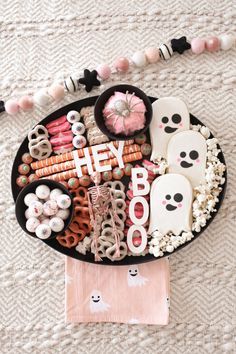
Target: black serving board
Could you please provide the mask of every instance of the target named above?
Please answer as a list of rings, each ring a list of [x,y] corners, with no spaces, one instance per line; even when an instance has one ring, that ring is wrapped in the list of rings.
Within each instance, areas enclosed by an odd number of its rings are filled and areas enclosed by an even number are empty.
[[[138,264],[156,260],[159,259],[150,254],[143,256],[127,256],[122,260],[113,262],[107,258],[103,258],[103,262],[94,262],[94,254],[86,252],[86,255],[81,254],[73,248],[72,249],[66,248],[59,244],[56,239],[44,240],[35,239],[35,242],[43,242],[55,250],[63,254],[79,260],[100,265],[125,265]],[[89,106],[93,106],[98,98],[98,95],[80,100],[74,102],[55,111],[42,120],[37,124],[45,125],[55,119],[67,114],[71,110],[75,110],[80,111],[84,107]],[[12,195],[15,202],[21,189],[16,184],[16,177],[18,173],[18,167],[21,163],[21,157],[23,153],[28,152],[28,138],[26,137],[20,146],[18,150],[13,164],[11,178]],[[207,222],[206,226],[202,228],[200,232],[193,232],[194,238],[177,248],[171,253],[166,252],[163,257],[168,256],[185,247],[198,238],[212,222],[222,204],[225,195],[227,180],[227,172],[224,173],[225,181],[219,196],[219,201],[215,206],[216,211],[211,214],[211,218]],[[190,123],[194,125],[200,124],[201,125],[205,125],[200,120],[191,114],[190,115]],[[225,164],[225,158],[221,150],[218,156],[221,162]],[[128,186],[128,178],[121,181]],[[149,98],[152,103],[158,98],[149,97]],[[140,163],[140,161],[135,161],[133,165]],[[149,134],[147,130],[147,140],[149,140]],[[212,134],[210,138],[213,138]]]

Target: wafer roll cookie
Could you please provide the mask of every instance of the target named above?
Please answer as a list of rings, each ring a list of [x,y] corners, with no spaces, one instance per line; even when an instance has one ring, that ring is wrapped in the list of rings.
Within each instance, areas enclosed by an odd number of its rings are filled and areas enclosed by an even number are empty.
[[[69,161],[68,161],[58,164],[56,164],[36,170],[35,172],[38,177],[42,177],[45,176],[59,172],[68,170],[76,168],[75,167],[75,161],[73,160]],[[123,155],[125,155],[139,151],[140,151],[140,146],[136,144],[132,144],[132,145],[125,146],[123,150]],[[108,157],[108,159],[114,158],[114,154],[109,150],[104,151],[107,153]],[[93,156],[92,155],[91,158],[93,164],[94,160]]]
[[[77,177],[77,170],[75,169],[71,169],[73,170],[70,170],[58,173],[46,177],[42,177],[45,178],[50,179],[56,181],[63,181],[67,180],[72,177]],[[125,155],[121,158],[123,158],[123,162],[126,163],[135,161],[140,160],[142,159],[142,155],[141,151],[139,151],[137,152]],[[100,162],[101,165],[110,165],[113,167],[118,166],[118,162],[116,158],[112,159],[106,160]],[[88,173],[87,166],[86,166],[81,167],[83,175]],[[93,167],[94,169],[94,164]]]

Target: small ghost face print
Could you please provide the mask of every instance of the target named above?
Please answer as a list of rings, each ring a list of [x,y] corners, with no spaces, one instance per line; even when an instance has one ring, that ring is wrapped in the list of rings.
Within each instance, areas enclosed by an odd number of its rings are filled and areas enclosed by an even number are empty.
[[[183,231],[190,231],[192,226],[192,187],[187,178],[179,174],[166,174],[155,179],[151,186],[150,199],[150,216],[148,233],[150,234],[157,230],[164,235],[171,231],[174,235],[178,235]]]
[[[202,135],[198,132],[190,130],[178,133],[170,139],[168,146],[167,156],[167,160],[169,167],[169,173],[180,173],[186,176],[191,182],[193,187],[195,187],[205,182],[206,155],[207,153],[206,141]]]
[[[110,305],[106,303],[103,301],[101,292],[97,290],[93,290],[90,296],[89,304],[90,308],[90,312],[92,313],[101,312],[107,311],[110,306]]]
[[[128,268],[127,277],[128,286],[131,287],[135,287],[140,286],[138,287],[145,285],[145,284],[148,280],[148,279],[144,277],[139,273],[139,269],[138,266],[134,265],[133,265]]]
[[[152,147],[152,151],[151,160],[154,161],[161,157],[166,158],[167,148],[168,143],[170,138],[175,134],[181,131],[188,130],[190,123],[190,119],[188,109],[186,105],[183,101],[178,98],[170,97],[167,97],[159,99],[152,104],[153,108],[153,116],[152,121],[150,125],[150,135]]]
[[[162,203],[165,207],[167,211],[173,211],[177,209],[178,208],[180,208],[184,205],[181,203],[183,200],[183,195],[180,193],[176,193],[172,196],[169,194],[166,195],[164,201],[163,199]]]

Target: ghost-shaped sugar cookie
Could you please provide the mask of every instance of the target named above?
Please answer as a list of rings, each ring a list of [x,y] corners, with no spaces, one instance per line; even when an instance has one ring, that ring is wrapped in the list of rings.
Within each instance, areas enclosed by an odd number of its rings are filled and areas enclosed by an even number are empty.
[[[169,142],[167,151],[167,155],[168,171],[171,173],[178,173],[183,175],[188,178],[191,183],[193,188],[200,185],[205,183],[205,179],[206,159],[207,151],[206,140],[200,133],[195,131],[190,130],[188,131],[180,132],[172,137]]]
[[[92,313],[103,312],[108,311],[108,310],[110,307],[110,305],[104,302],[101,292],[97,290],[93,290],[91,294],[90,295],[90,299],[89,304],[90,312]]]
[[[192,204],[193,196],[192,187],[189,181],[185,176],[178,174],[166,174],[155,179],[151,186],[150,197],[150,217],[148,234],[152,234],[156,229],[164,235],[171,231],[175,235],[179,235],[183,231],[191,231],[192,225]]]
[[[156,161],[162,157],[166,159],[167,150],[167,146],[170,139],[173,135],[185,130],[189,130],[190,124],[190,117],[188,109],[185,103],[181,99],[173,97],[165,97],[157,100],[152,104],[153,110],[153,115],[149,130],[150,134],[152,148],[151,161]]]

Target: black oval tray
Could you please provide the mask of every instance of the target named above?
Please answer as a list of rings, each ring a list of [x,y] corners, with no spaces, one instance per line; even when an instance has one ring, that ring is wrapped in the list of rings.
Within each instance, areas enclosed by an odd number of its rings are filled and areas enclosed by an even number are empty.
[[[79,253],[73,248],[71,249],[61,246],[55,238],[50,240],[38,240],[45,243],[52,248],[63,254],[79,260],[91,263],[95,263],[101,265],[126,265],[137,264],[156,260],[159,259],[150,254],[143,256],[127,256],[122,260],[113,262],[107,258],[103,258],[103,262],[94,262],[94,254],[90,253],[90,252],[85,255]],[[82,107],[93,106],[99,96],[94,96],[74,102],[55,111],[39,122],[38,124],[45,125],[51,121],[63,115],[66,115],[71,110],[75,110],[80,111]],[[26,137],[19,148],[14,161],[12,169],[11,179],[12,195],[15,202],[20,190],[20,188],[16,184],[16,177],[18,173],[18,167],[21,162],[21,157],[23,153],[28,151],[28,138]],[[194,238],[177,248],[171,253],[166,252],[163,257],[168,256],[188,245],[201,235],[214,219],[223,201],[225,195],[227,180],[227,172],[224,173],[225,181],[219,196],[219,202],[215,205],[216,212],[212,212],[211,217],[207,222],[206,226],[202,228],[199,233],[193,232]],[[196,124],[204,125],[201,121],[191,114],[190,115],[190,120],[191,124],[198,125]],[[218,156],[221,162],[225,164],[225,158],[221,150]],[[149,97],[152,103],[158,98]],[[211,134],[210,138],[214,137]]]

